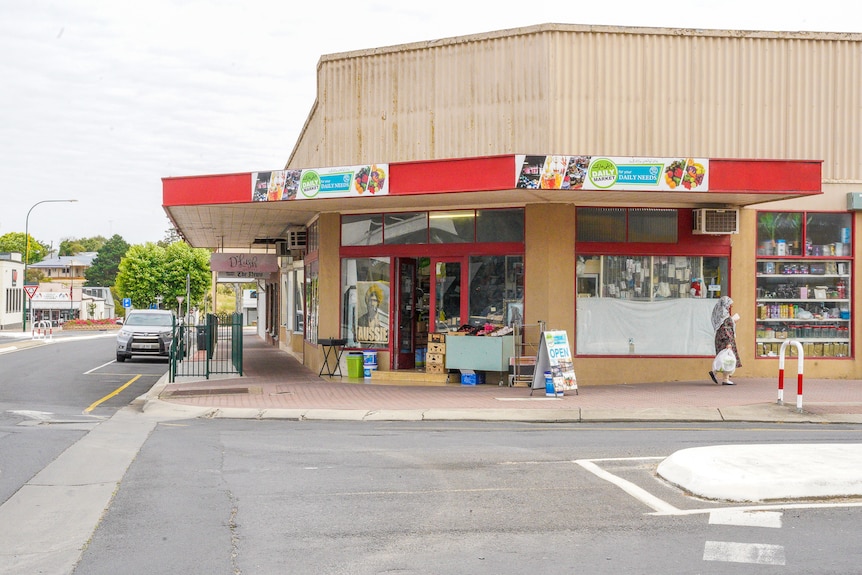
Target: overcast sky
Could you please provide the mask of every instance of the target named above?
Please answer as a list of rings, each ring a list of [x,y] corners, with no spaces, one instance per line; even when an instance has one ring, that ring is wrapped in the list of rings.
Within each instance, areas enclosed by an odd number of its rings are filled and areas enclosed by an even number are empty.
[[[45,203],[31,210],[28,230],[35,239],[58,247],[61,239],[120,234],[131,245],[161,240],[170,225],[162,206],[161,177],[258,171],[283,168],[315,99],[317,63],[321,55],[547,23],[759,30],[862,32],[857,1],[662,1],[532,2],[500,0],[369,1],[201,0],[0,0],[0,234],[25,231],[28,211],[40,200],[77,198],[77,203]]]

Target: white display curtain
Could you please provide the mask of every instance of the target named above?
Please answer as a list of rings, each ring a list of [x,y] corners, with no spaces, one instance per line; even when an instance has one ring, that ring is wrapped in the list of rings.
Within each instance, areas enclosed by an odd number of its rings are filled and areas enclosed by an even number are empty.
[[[578,355],[675,355],[714,356],[714,333],[711,323],[711,312],[717,299],[684,298],[655,301],[636,301],[612,298],[577,298],[577,322],[576,345]]]

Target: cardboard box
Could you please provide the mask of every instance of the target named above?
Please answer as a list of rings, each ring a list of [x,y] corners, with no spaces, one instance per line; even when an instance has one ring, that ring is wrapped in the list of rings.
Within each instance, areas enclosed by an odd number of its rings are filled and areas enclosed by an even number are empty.
[[[432,374],[439,374],[446,373],[446,367],[442,364],[429,364],[426,359],[425,373]]]
[[[445,343],[445,333],[429,333],[428,336],[428,343]]]
[[[445,354],[437,353],[427,353],[425,357],[426,365],[434,364],[437,365],[441,365],[445,364]]]
[[[439,354],[445,354],[446,347],[446,343],[442,343],[428,342],[428,353]]]

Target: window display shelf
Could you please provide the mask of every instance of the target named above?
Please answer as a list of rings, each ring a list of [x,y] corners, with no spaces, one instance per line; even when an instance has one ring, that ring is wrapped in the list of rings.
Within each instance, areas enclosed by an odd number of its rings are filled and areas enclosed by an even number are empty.
[[[787,274],[770,274],[758,273],[757,278],[779,278],[783,279],[788,278],[810,278],[808,279],[817,278],[850,278],[849,274],[803,274],[799,273]]]
[[[775,298],[759,298],[755,301],[758,303],[790,303],[815,304],[845,303],[849,304],[850,299],[829,298],[823,299]]]
[[[845,343],[849,343],[849,338],[807,338],[789,337],[787,338],[764,338],[758,339],[758,342],[763,343],[778,343],[780,344],[789,339],[795,341],[802,343],[808,342],[817,343],[817,342],[822,343],[825,341]]]
[[[809,319],[795,318],[757,318],[756,323],[789,322],[814,323],[827,323],[844,322],[849,323],[849,318],[829,318],[829,320],[813,318]]]
[[[776,357],[784,341],[791,340],[801,342],[806,357],[849,357],[851,339],[851,262],[836,259],[770,258],[757,260],[756,286],[757,290],[755,326],[757,355],[761,357]]]

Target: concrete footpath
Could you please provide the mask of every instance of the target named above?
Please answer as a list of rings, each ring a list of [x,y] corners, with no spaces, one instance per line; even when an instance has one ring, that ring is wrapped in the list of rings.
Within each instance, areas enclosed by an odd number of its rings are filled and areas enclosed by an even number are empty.
[[[210,380],[180,378],[176,383],[168,383],[166,375],[142,399],[146,411],[159,409],[186,410],[191,416],[258,418],[425,421],[453,420],[553,422],[646,421],[831,423],[862,423],[862,380],[803,380],[802,411],[797,409],[795,362],[785,384],[783,405],[778,403],[777,372],[775,378],[744,378],[744,367],[734,386],[715,385],[709,378],[705,367],[703,380],[654,383],[623,382],[613,385],[591,386],[582,380],[578,392],[567,391],[563,397],[546,399],[544,390],[488,384],[473,386],[452,385],[430,386],[417,381],[390,382],[342,377],[320,377],[289,354],[267,344],[254,334],[247,332],[244,341],[244,376],[213,376]]]

